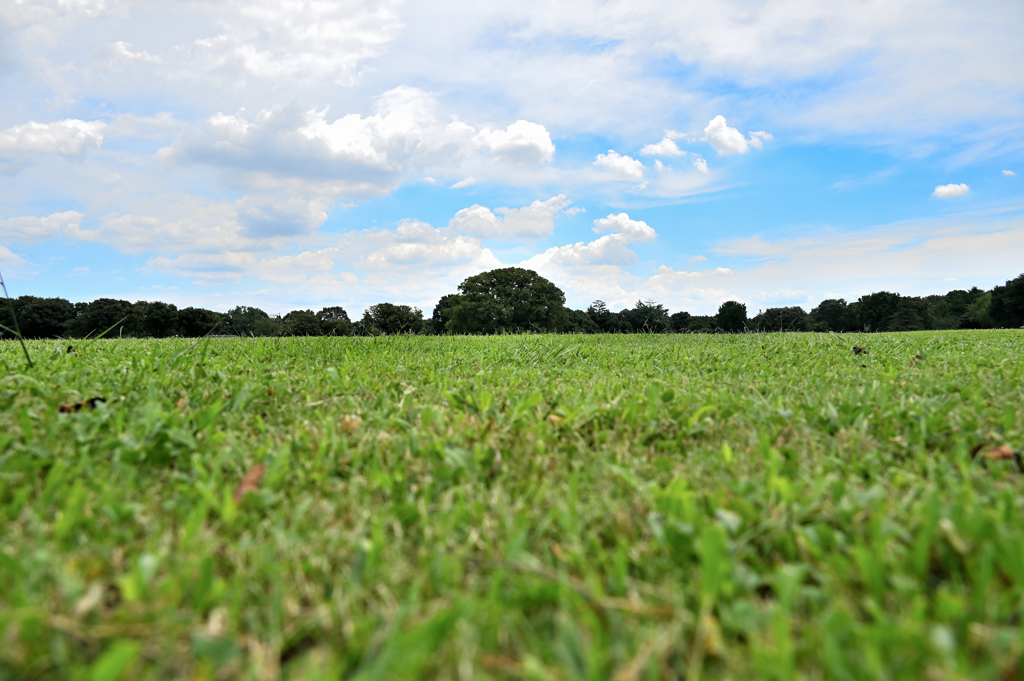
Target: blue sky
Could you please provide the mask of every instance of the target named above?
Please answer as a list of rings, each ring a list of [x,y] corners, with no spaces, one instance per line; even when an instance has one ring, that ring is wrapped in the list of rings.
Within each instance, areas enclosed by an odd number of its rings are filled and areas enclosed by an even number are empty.
[[[530,266],[562,287],[574,308],[602,298],[615,310],[649,298],[676,310],[710,314],[726,299],[745,301],[751,311],[887,290],[920,295],[976,285],[988,288],[1024,271],[1024,7],[1018,2],[652,1],[481,2],[245,0],[221,2],[110,0],[16,0],[0,5],[0,265],[14,295],[60,296],[76,301],[105,296],[227,309],[241,303],[276,312],[341,304],[356,316],[369,304],[386,301],[430,308],[468,275],[502,265]]]

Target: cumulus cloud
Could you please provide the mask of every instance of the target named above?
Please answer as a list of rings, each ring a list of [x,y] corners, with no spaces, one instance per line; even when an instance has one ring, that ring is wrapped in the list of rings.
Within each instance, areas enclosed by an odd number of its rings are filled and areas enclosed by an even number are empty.
[[[764,141],[773,139],[772,135],[764,131],[752,132],[749,141],[737,129],[728,126],[725,118],[719,114],[712,119],[704,130],[704,140],[721,155],[738,154],[747,153],[750,147],[761,149]]]
[[[397,1],[368,2],[357,0],[323,3],[282,3],[275,0],[233,0],[215,14],[221,32],[214,36],[196,40],[190,52],[194,65],[205,71],[215,71],[277,81],[292,80],[352,85],[358,80],[362,63],[382,52],[402,28]]]
[[[965,183],[955,184],[938,185],[933,192],[933,195],[939,198],[949,198],[958,197],[967,194],[970,190],[969,186]]]
[[[625,213],[609,214],[606,218],[595,219],[593,231],[597,233],[609,232],[622,238],[623,243],[629,243],[649,241],[657,237],[657,233],[646,222],[633,220]]]
[[[705,175],[709,174],[709,171],[706,160],[700,157],[695,157],[692,162],[694,168],[699,172]]]
[[[97,148],[101,146],[104,138],[103,132],[106,125],[103,121],[87,121],[76,119],[67,119],[50,123],[40,123],[33,121],[0,131],[0,170],[18,168],[25,160],[27,154],[57,154],[68,157],[81,156],[87,148]]]
[[[655,144],[648,144],[642,147],[639,153],[645,156],[651,156],[672,157],[685,155],[687,152],[679,148],[677,144],[670,137],[666,136],[659,142]]]
[[[261,110],[253,117],[243,110],[232,114],[218,113],[187,129],[172,146],[161,151],[161,157],[171,161],[203,163],[259,175],[251,184],[263,185],[269,177],[281,183],[296,179],[304,181],[307,191],[330,195],[374,196],[396,189],[409,171],[435,169],[451,175],[474,155],[516,167],[550,161],[555,148],[544,126],[520,119],[503,130],[480,129],[458,120],[445,124],[438,122],[436,97],[417,88],[400,85],[377,98],[376,113],[366,116],[352,113],[330,120],[327,109],[302,112],[294,108],[279,106]],[[465,187],[479,179],[468,177],[452,187]]]
[[[320,199],[308,199],[300,197],[290,197],[249,195],[236,202],[239,223],[245,228],[244,233],[248,236],[258,238],[278,236],[294,236],[312,233],[317,230],[328,217],[326,200]]]
[[[477,204],[458,211],[449,223],[449,230],[453,232],[506,240],[537,240],[551,235],[554,230],[554,215],[567,208],[571,202],[565,195],[559,195],[544,201],[537,200],[527,206],[519,208],[510,208],[500,207],[493,210]]]
[[[612,214],[594,221],[594,232],[612,232],[590,242],[581,242],[559,247],[553,247],[524,261],[521,266],[541,272],[548,272],[555,276],[568,270],[605,266],[623,266],[635,264],[637,259],[636,253],[627,247],[629,244],[648,241],[656,238],[657,234],[647,223],[630,219],[626,213]]]
[[[273,243],[268,240],[256,240],[246,236],[246,229],[239,223],[237,207],[231,204],[205,202],[197,199],[162,206],[165,214],[161,216],[129,213],[125,214],[109,214],[103,217],[98,228],[84,230],[75,224],[68,225],[65,231],[67,238],[107,244],[124,253],[160,252],[193,253],[225,251],[250,251]]]
[[[644,176],[644,166],[640,161],[627,155],[621,155],[613,150],[609,150],[606,154],[599,154],[593,163],[593,165],[609,171],[619,178],[628,180],[639,181],[643,180]]]
[[[0,242],[31,244],[59,237],[69,229],[77,229],[84,216],[81,212],[74,211],[67,211],[52,214],[44,217],[24,216],[0,220]]]
[[[459,189],[468,187],[478,183],[480,181],[476,178],[472,177],[468,177],[453,184],[449,187],[452,189]]]
[[[1003,170],[1002,173],[1005,176],[1015,176],[1016,174],[1014,171],[1010,170]]]
[[[485,128],[476,135],[474,141],[479,147],[488,151],[498,157],[518,163],[542,163],[551,161],[554,155],[555,147],[546,128],[542,125],[524,120],[519,120],[502,130],[492,130]]]
[[[107,46],[106,51],[111,66],[127,63],[140,63],[161,64],[162,60],[159,56],[153,55],[144,50],[133,51],[131,43],[119,41]]]

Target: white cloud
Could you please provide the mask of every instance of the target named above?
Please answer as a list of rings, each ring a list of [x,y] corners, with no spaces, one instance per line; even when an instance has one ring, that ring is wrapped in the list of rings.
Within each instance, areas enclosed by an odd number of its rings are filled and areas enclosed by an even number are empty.
[[[763,143],[775,139],[771,134],[764,131],[750,131],[749,145],[760,150],[763,146]]]
[[[645,222],[630,219],[626,213],[610,214],[606,217],[595,220],[593,231],[597,233],[608,232],[622,237],[623,243],[643,242],[653,240],[657,235],[654,229]]]
[[[703,262],[707,261],[707,257],[702,255],[694,255],[689,258],[690,263],[691,262]]]
[[[435,96],[417,88],[400,86],[377,97],[376,114],[365,116],[353,113],[329,120],[328,109],[301,112],[293,108],[275,106],[251,116],[243,110],[233,114],[217,113],[196,126],[190,126],[171,148],[161,152],[162,159],[207,164],[243,173],[252,188],[265,187],[271,180],[283,191],[295,191],[295,180],[307,194],[365,197],[388,193],[399,186],[410,172],[417,170],[446,175],[458,174],[461,167],[489,168],[487,172],[501,176],[504,168],[520,172],[522,167],[551,160],[555,148],[545,127],[521,119],[503,130],[479,129],[458,120],[442,125],[435,114],[438,106]],[[459,189],[481,180],[477,177],[464,175],[465,179],[451,186]]]
[[[524,120],[519,120],[502,130],[492,130],[485,128],[479,132],[474,139],[474,143],[498,157],[518,163],[542,163],[551,161],[554,155],[555,147],[546,128],[542,125]]]
[[[727,125],[726,119],[719,114],[713,118],[704,130],[706,141],[721,155],[725,155],[737,153],[742,154],[748,151],[748,142],[738,130]]]
[[[131,43],[119,41],[107,46],[106,51],[112,66],[122,63],[142,62],[141,63],[161,64],[162,60],[159,56],[153,55],[144,50],[133,51]]]
[[[60,237],[68,228],[78,228],[84,216],[81,212],[73,211],[66,211],[43,217],[25,216],[0,220],[0,241],[8,243],[21,243],[30,244]]]
[[[468,187],[476,184],[480,181],[476,178],[472,177],[468,177],[455,183],[450,186],[451,189],[459,189]]]
[[[627,155],[621,155],[613,150],[609,150],[606,154],[599,154],[593,163],[593,165],[610,171],[620,179],[633,180],[638,181],[643,180],[644,174],[644,167],[641,162]]]
[[[950,184],[937,186],[933,192],[933,195],[939,198],[949,198],[958,197],[966,194],[971,190],[967,184],[962,183],[960,184]]]
[[[326,200],[320,199],[308,199],[300,197],[289,197],[250,195],[236,202],[238,213],[238,221],[245,229],[244,233],[251,237],[293,236],[312,233],[317,230],[328,217]]]
[[[692,162],[694,168],[699,172],[705,175],[709,174],[709,171],[706,160],[700,157],[696,157]]]
[[[1003,170],[1002,173],[1005,176],[1015,176],[1016,174],[1014,171],[1010,170]]]
[[[251,251],[273,244],[272,240],[256,240],[246,236],[247,229],[239,223],[237,205],[214,203],[193,198],[174,203],[168,203],[160,207],[162,213],[160,217],[142,214],[108,214],[102,218],[99,227],[92,229],[82,229],[76,224],[69,224],[64,232],[68,238],[103,243],[127,253],[157,252],[162,253],[185,253],[231,251]]]
[[[552,247],[521,262],[519,266],[536,271],[555,282],[571,296],[577,297],[581,296],[601,297],[608,301],[618,300],[624,295],[623,282],[636,279],[621,268],[637,264],[637,254],[627,246],[633,243],[649,241],[657,237],[656,231],[644,222],[630,219],[626,213],[619,213],[595,220],[594,232],[611,231],[591,242],[580,242],[559,247]]]
[[[669,137],[666,136],[659,142],[655,144],[648,144],[642,147],[640,151],[640,155],[651,156],[672,157],[685,155],[687,152],[679,148],[677,144]]]
[[[235,0],[211,11],[216,20],[205,25],[219,24],[221,32],[215,36],[196,40],[190,52],[193,68],[273,81],[297,80],[307,82],[325,82],[351,86],[359,80],[361,66],[366,60],[378,55],[398,34],[402,27],[397,1],[368,2],[361,0],[319,3],[269,0]]]
[[[81,156],[86,148],[101,146],[104,138],[103,133],[106,123],[99,121],[87,121],[76,119],[67,119],[49,123],[39,123],[32,121],[0,131],[0,170],[5,166],[18,166],[18,161],[26,154],[57,154],[65,156]]]
[[[568,215],[573,216],[581,213],[586,212],[586,208],[573,206],[565,209],[564,212]]]
[[[475,205],[458,211],[449,223],[449,229],[454,232],[469,234],[481,237],[509,240],[537,240],[551,235],[554,230],[554,216],[572,203],[562,194],[544,201],[538,200],[529,205],[519,208],[496,207],[493,211],[483,206]]]

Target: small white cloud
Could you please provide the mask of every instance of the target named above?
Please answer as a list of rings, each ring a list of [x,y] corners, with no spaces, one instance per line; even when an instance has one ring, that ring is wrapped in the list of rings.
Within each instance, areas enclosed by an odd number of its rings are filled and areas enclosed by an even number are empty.
[[[564,210],[565,214],[572,216],[582,213],[586,211],[586,209],[582,207],[571,207]]]
[[[725,155],[737,153],[741,154],[747,152],[749,148],[748,142],[736,128],[729,127],[724,116],[718,115],[713,118],[704,130],[705,135],[704,139],[721,155]]]
[[[88,266],[83,266],[81,267],[77,267],[72,270],[69,276],[85,275],[89,273],[90,269]]]
[[[436,179],[432,177],[426,176],[428,177],[424,177],[422,181],[428,184],[435,185],[440,184],[439,180]]]
[[[44,217],[25,216],[0,220],[0,241],[11,243],[34,243],[54,238],[78,228],[84,216],[81,212],[74,211],[69,211],[52,214]]]
[[[103,141],[103,133],[106,123],[99,121],[86,121],[75,119],[67,119],[50,123],[39,123],[32,121],[0,132],[0,152],[13,151],[44,153],[56,153],[67,156],[80,156],[86,147],[100,147]]]
[[[749,133],[749,145],[758,149],[763,148],[763,143],[774,139],[770,133],[763,131],[753,131]]]
[[[655,144],[648,144],[641,148],[640,155],[651,156],[673,157],[685,155],[687,152],[679,148],[675,142],[670,137],[664,137],[661,141]]]
[[[327,218],[327,202],[321,198],[311,200],[300,197],[285,197],[250,195],[237,201],[236,206],[238,213],[237,221],[245,228],[244,232],[247,236],[258,237],[289,236],[308,234],[316,231]]]
[[[691,262],[703,262],[707,261],[707,257],[702,255],[694,255],[689,258],[690,263]]]
[[[498,157],[520,163],[541,163],[551,161],[555,151],[555,147],[546,128],[542,125],[524,120],[519,120],[502,130],[484,129],[473,138],[478,147],[489,151]]]
[[[495,238],[510,240],[533,240],[550,236],[554,230],[554,216],[571,203],[564,195],[559,195],[544,201],[538,200],[529,205],[519,208],[508,208],[500,207],[493,210],[483,206],[475,205],[458,211],[449,224],[449,228],[452,232],[470,234],[480,237]]]
[[[709,172],[706,160],[700,157],[696,157],[692,162],[695,169],[699,172],[703,174],[709,174]]]
[[[478,183],[480,181],[476,178],[472,177],[469,177],[457,182],[450,186],[451,189],[459,189],[468,187]]]
[[[959,184],[938,185],[933,192],[933,195],[939,198],[951,198],[961,196],[967,194],[970,190],[969,186],[964,183]]]
[[[621,178],[632,180],[643,180],[643,174],[644,166],[640,161],[627,155],[621,155],[613,150],[609,150],[606,154],[602,154],[598,155],[593,163],[597,167],[606,169],[612,172]]]
[[[107,50],[110,60],[111,65],[118,63],[131,62],[161,64],[162,60],[159,56],[155,56],[144,50],[138,51],[132,51],[132,44],[123,41],[119,41],[108,46]]]
[[[1014,171],[1010,170],[1003,170],[1002,173],[1005,176],[1015,176],[1016,174]]]
[[[598,233],[603,232],[611,232],[615,235],[620,235],[625,243],[642,242],[653,240],[657,236],[656,231],[643,221],[631,220],[626,212],[619,214],[609,214],[606,218],[595,219],[593,231]]]

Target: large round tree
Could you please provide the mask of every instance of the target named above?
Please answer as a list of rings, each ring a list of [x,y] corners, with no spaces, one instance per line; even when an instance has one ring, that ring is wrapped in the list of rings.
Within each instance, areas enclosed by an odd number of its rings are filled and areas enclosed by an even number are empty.
[[[455,333],[485,333],[554,332],[562,330],[568,319],[563,291],[551,282],[533,271],[514,267],[488,271],[466,279],[459,287],[460,294],[458,303],[451,312],[448,330]]]

